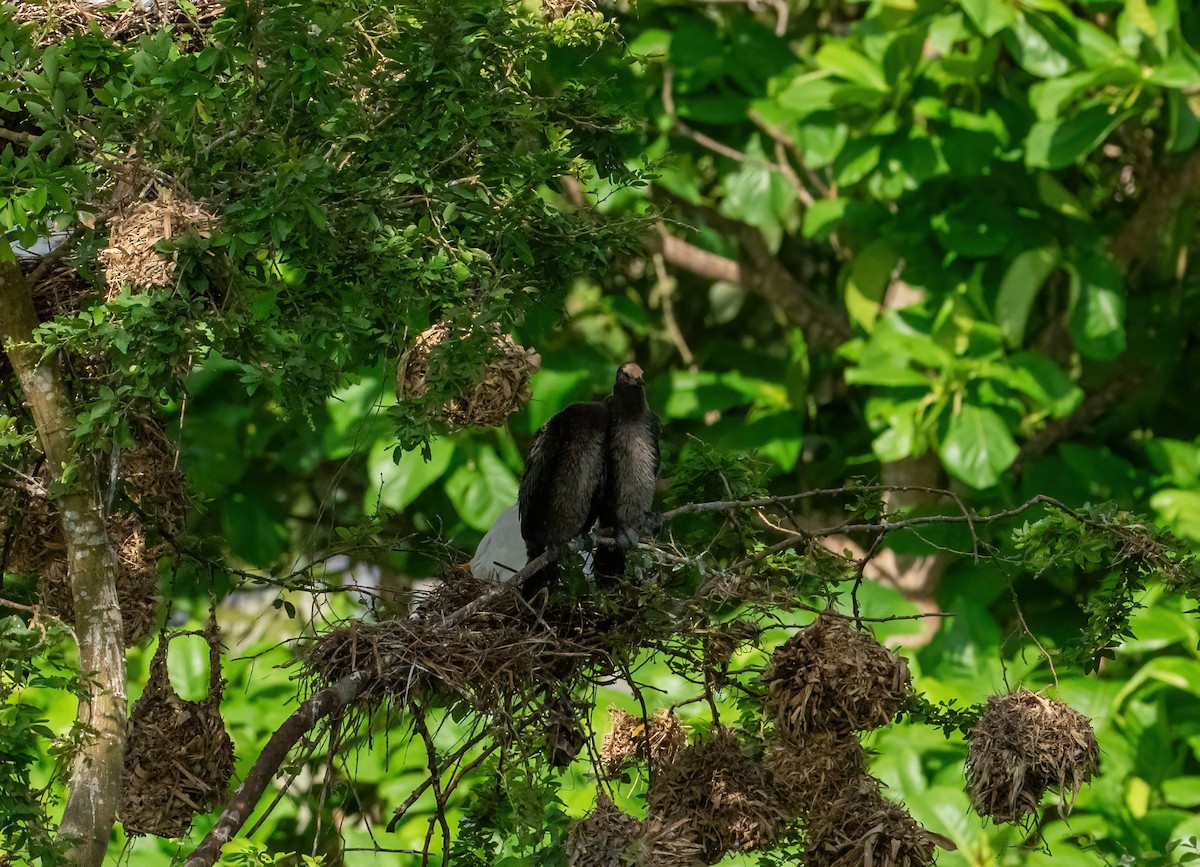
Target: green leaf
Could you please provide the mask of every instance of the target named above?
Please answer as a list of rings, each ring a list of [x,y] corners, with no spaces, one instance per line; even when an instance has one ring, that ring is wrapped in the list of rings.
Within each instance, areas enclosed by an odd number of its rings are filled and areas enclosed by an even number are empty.
[[[372,446],[367,463],[367,476],[368,488],[365,495],[365,509],[373,513],[379,505],[399,511],[404,510],[426,489],[443,476],[456,450],[456,444],[446,437],[430,441],[430,461],[424,460],[419,449],[399,453],[399,463],[393,459],[393,443],[389,440],[379,440]]]
[[[1019,454],[1019,449],[1003,419],[994,411],[964,403],[950,419],[940,443],[939,452],[944,466],[950,474],[980,490],[994,485]]]
[[[1112,360],[1122,353],[1126,347],[1124,281],[1118,265],[1107,255],[1096,255],[1068,268],[1071,275],[1071,308],[1069,325],[1071,336],[1078,351],[1086,357],[1102,361]]]
[[[1066,120],[1052,119],[1039,121],[1033,125],[1026,141],[1025,161],[1029,167],[1038,168],[1060,169],[1074,164],[1097,148],[1125,118],[1125,114],[1111,111],[1107,105],[1097,105],[1084,110],[1075,116]]]
[[[870,243],[857,254],[847,268],[843,270],[843,296],[851,321],[869,333],[873,330],[880,306],[899,257],[898,253],[889,241],[879,239]]]
[[[491,447],[485,446],[477,450],[474,456],[454,470],[447,479],[445,485],[446,494],[463,520],[474,529],[484,531],[489,530],[503,510],[517,502],[518,479]]]
[[[1037,189],[1040,200],[1053,210],[1069,218],[1087,221],[1091,221],[1091,215],[1079,200],[1049,172],[1041,171],[1037,173]]]
[[[1172,532],[1193,542],[1200,542],[1200,491],[1174,488],[1166,488],[1155,493],[1150,500],[1150,505],[1158,515],[1160,521],[1167,525]]]
[[[1061,41],[1053,30],[1053,25],[1035,13],[1017,13],[1013,27],[1004,33],[1005,41],[1020,66],[1033,75],[1044,78],[1053,78],[1066,74],[1072,67],[1071,61],[1060,49]]]
[[[1020,352],[1010,358],[1010,376],[1004,381],[1034,400],[1038,406],[1055,418],[1065,417],[1075,410],[1083,400],[1083,391],[1073,383],[1067,373],[1050,359],[1036,352]]]
[[[809,238],[826,239],[835,229],[843,217],[850,202],[850,199],[821,199],[813,203],[805,212],[803,222],[803,234]]]
[[[1011,6],[1004,0],[960,0],[962,6],[970,19],[984,36],[990,37],[1002,30],[1013,25],[1016,21],[1016,15]]]
[[[818,66],[828,70],[848,80],[875,90],[886,92],[890,88],[882,69],[865,56],[857,52],[843,41],[825,43],[817,53],[815,59]]]
[[[1023,344],[1026,325],[1035,298],[1057,265],[1059,254],[1058,247],[1044,247],[1019,253],[1011,262],[1002,279],[995,304],[994,318],[1008,344],[1014,348]]]

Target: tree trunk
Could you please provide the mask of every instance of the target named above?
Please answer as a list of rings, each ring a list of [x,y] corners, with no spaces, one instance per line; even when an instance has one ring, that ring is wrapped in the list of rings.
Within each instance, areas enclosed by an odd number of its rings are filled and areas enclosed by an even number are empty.
[[[109,543],[96,472],[90,460],[77,460],[69,432],[74,413],[57,359],[43,360],[41,350],[30,343],[37,324],[30,286],[14,262],[0,262],[0,339],[24,392],[53,480],[58,481],[68,465],[74,470],[58,503],[67,550],[68,573],[75,614],[75,629],[84,688],[77,714],[86,736],[74,760],[69,783],[69,794],[58,835],[71,844],[69,859],[77,867],[101,867],[119,800],[126,725],[126,665],[121,616],[115,585],[116,565]]]

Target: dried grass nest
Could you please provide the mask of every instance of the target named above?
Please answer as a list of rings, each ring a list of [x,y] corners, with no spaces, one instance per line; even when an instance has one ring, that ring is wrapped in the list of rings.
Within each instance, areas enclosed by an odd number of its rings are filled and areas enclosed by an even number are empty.
[[[184,527],[186,499],[182,477],[177,468],[174,450],[159,426],[144,420],[136,425],[137,447],[121,455],[119,465],[125,494],[138,510],[115,510],[106,524],[117,563],[116,588],[122,615],[124,639],[128,647],[141,641],[153,628],[161,601],[157,591],[157,563],[171,548],[150,531],[137,511],[152,516],[158,530],[178,534]],[[67,571],[67,553],[57,506],[47,495],[0,488],[0,549],[8,553],[2,568],[13,574],[38,577],[39,600],[47,609],[70,624],[75,618]],[[37,476],[44,491],[48,481],[44,468]]]
[[[904,658],[882,646],[870,635],[856,630],[846,618],[822,615],[776,650],[766,676],[769,688],[766,707],[782,732],[798,737],[810,731],[864,731],[887,725],[912,694],[911,674]]]
[[[208,694],[199,702],[180,699],[171,686],[167,670],[167,649],[170,639],[164,634],[153,657],[146,689],[134,705],[127,729],[127,740],[119,816],[127,834],[134,836],[149,834],[170,838],[185,837],[195,816],[209,811],[224,800],[234,768],[233,746],[219,711],[224,684],[221,674],[220,649],[215,621],[211,619],[203,634],[210,646],[210,686]]]
[[[901,806],[888,800],[880,793],[878,782],[870,777],[864,776],[825,804],[823,808],[812,816],[807,829],[807,845],[803,863],[808,867],[922,867],[933,863],[939,837],[927,831]]]
[[[437,411],[439,418],[452,427],[480,426],[487,427],[501,425],[531,399],[530,380],[540,367],[541,359],[536,351],[520,346],[509,336],[496,329],[491,337],[499,356],[489,366],[481,379],[467,392],[446,402]],[[420,334],[412,346],[401,357],[397,366],[397,396],[402,401],[418,398],[426,393],[430,357],[434,347],[454,334],[450,324],[439,322]]]
[[[610,708],[612,723],[611,731],[604,736],[600,753],[601,763],[610,777],[615,777],[624,766],[632,762],[649,762],[656,768],[661,768],[669,764],[681,750],[687,746],[687,735],[677,714],[665,709],[646,719],[627,713],[619,708]]]
[[[668,822],[679,822],[682,835],[698,844],[698,857],[703,863],[713,864],[730,852],[745,852],[774,845],[786,830],[792,817],[777,795],[770,771],[762,764],[746,756],[737,732],[721,728],[706,739],[683,750],[653,778],[648,795],[650,815]]]
[[[697,863],[698,845],[684,835],[681,823],[666,823],[658,818],[640,820],[620,810],[604,792],[599,791],[593,811],[573,825],[567,839],[566,851],[570,867],[684,867]]]
[[[769,745],[764,760],[774,779],[777,792],[789,813],[805,819],[820,810],[840,793],[867,775],[867,755],[857,736],[847,732],[813,732],[800,739],[778,733]]]
[[[177,254],[167,254],[154,249],[160,241],[178,238],[193,230],[203,237],[210,236],[216,219],[198,203],[186,197],[164,194],[159,199],[135,202],[110,219],[109,246],[99,252],[99,261],[104,266],[110,299],[125,286],[140,288],[170,285],[177,269]]]
[[[1060,813],[1069,813],[1081,787],[1091,779],[1098,767],[1099,749],[1089,718],[1062,702],[1022,688],[1012,693],[990,697],[980,720],[971,731],[966,765],[967,785],[975,811],[999,823],[1016,822],[1036,813],[1046,789],[1052,785],[1061,792]]]
[[[115,0],[108,4],[77,0],[42,0],[42,2],[15,4],[17,20],[43,27],[41,45],[55,44],[76,33],[86,31],[94,24],[108,37],[118,42],[129,42],[143,35],[171,25],[176,37],[182,40],[203,37],[210,25],[224,10],[224,0],[192,0],[194,13],[177,2],[166,0],[148,0],[130,3],[121,8]]]

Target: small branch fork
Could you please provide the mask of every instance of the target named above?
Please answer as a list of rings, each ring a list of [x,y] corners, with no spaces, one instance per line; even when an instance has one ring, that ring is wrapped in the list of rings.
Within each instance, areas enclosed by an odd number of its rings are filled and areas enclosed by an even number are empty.
[[[851,522],[808,531],[777,528],[792,535],[715,574],[697,590],[692,601],[700,602],[715,594],[718,585],[771,555],[797,546],[808,547],[814,540],[837,534],[864,533],[876,536],[861,564],[856,560],[857,576],[890,532],[933,524],[962,524],[969,527],[976,557],[979,546],[976,527],[1019,515],[1038,505],[1050,506],[1083,521],[1082,517],[1054,498],[1038,495],[1017,506],[985,515],[972,514],[952,491],[914,486],[868,485],[814,490],[783,496],[689,504],[665,512],[662,516],[664,523],[685,515],[712,512],[753,511],[818,497],[848,497],[871,493],[919,490],[944,496],[960,507],[960,513],[929,515],[893,520],[885,516],[876,522]],[[184,867],[212,867],[220,855],[221,847],[242,829],[273,777],[295,744],[322,720],[346,709],[370,686],[371,672],[358,670],[307,699],[276,731],[211,830],[187,859]],[[430,822],[422,863],[427,863],[434,830],[440,826],[445,858],[451,842],[445,810],[449,797],[463,779],[499,747],[495,744],[485,748],[482,755],[463,765],[468,752],[480,745],[489,732],[480,732],[440,763],[422,709],[414,708],[414,731],[423,741],[428,757],[429,775],[396,810],[389,832],[425,791],[433,790],[437,808]],[[505,583],[436,621],[445,630],[467,620],[556,558],[548,551],[528,563]],[[564,548],[559,557],[591,547],[598,538],[581,536]],[[857,607],[853,615],[838,615],[861,622],[909,618],[863,618]],[[457,766],[449,781],[442,783],[443,775]]]

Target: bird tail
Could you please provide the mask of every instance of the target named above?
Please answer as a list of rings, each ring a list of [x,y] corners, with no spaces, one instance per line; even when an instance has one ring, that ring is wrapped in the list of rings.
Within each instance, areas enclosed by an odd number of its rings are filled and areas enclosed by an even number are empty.
[[[620,578],[624,575],[626,566],[626,553],[615,545],[602,543],[597,545],[594,552],[593,569],[598,586],[605,587],[610,587]]]

